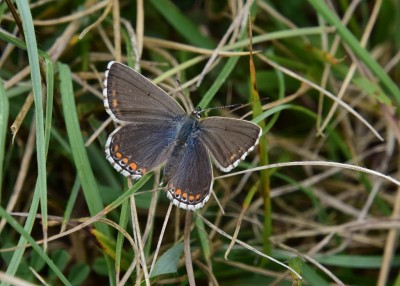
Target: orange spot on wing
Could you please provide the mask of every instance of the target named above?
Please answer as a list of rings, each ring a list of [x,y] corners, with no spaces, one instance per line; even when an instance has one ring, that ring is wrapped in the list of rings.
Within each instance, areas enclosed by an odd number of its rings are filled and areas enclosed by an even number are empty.
[[[112,105],[115,109],[118,105],[118,103],[117,99],[113,99],[112,104]]]
[[[181,196],[182,192],[182,190],[180,189],[176,189],[175,192],[176,197],[177,196]]]
[[[113,148],[113,152],[117,152],[119,150],[119,146],[117,145],[116,144]]]
[[[189,195],[189,201],[192,202],[193,202],[195,198],[194,195]]]
[[[186,200],[188,196],[188,195],[185,191],[182,195],[183,199],[185,199]]]
[[[201,197],[200,193],[199,195],[198,193],[195,198],[197,202],[198,201],[199,201]]]
[[[128,162],[128,157],[127,159],[126,157],[122,159],[122,163],[127,164]]]
[[[116,152],[118,153],[115,153],[115,157],[118,159],[122,158],[122,154],[120,152]]]
[[[129,163],[131,164],[129,165],[132,170],[136,171],[137,169],[137,165],[136,164],[132,162],[133,163]]]

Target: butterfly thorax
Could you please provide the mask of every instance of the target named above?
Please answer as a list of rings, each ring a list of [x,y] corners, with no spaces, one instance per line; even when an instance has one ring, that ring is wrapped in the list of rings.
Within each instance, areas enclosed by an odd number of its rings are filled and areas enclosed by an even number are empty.
[[[187,116],[182,120],[184,121],[180,129],[179,130],[177,137],[177,141],[178,145],[183,145],[190,144],[191,140],[200,129],[200,123],[196,117],[192,114]]]

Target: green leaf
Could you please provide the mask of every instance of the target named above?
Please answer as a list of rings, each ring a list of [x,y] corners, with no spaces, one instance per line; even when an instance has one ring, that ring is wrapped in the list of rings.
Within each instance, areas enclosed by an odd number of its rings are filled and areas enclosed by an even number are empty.
[[[156,263],[150,277],[155,277],[163,274],[176,273],[177,271],[177,267],[179,259],[182,254],[183,250],[183,243],[178,243],[163,254]]]
[[[44,267],[45,266],[45,262],[41,257],[40,255],[35,252],[33,252],[30,258],[30,262],[29,264],[36,272],[40,272]]]
[[[106,262],[104,258],[96,258],[92,266],[93,269],[95,273],[97,273],[99,275],[106,276],[108,275],[107,266]]]
[[[65,269],[65,268],[67,265],[70,257],[69,256],[68,252],[62,249],[57,249],[59,250],[55,250],[52,254],[51,257],[54,262],[58,267],[61,270]]]
[[[77,263],[71,268],[70,273],[68,276],[68,278],[72,285],[82,285],[82,284],[86,279],[88,277],[90,268],[89,268],[87,264],[83,263]]]

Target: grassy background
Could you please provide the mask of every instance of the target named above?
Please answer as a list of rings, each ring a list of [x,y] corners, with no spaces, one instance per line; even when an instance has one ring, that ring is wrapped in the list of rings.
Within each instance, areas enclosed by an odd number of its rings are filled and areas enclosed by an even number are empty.
[[[395,1],[296,1],[178,1],[162,0],[140,1],[36,1],[16,0],[14,6],[8,1],[0,2],[0,278],[2,285],[45,281],[49,285],[86,285],[161,284],[184,285],[190,283],[224,285],[400,285],[397,230],[400,226],[399,151],[400,53],[400,4]],[[134,182],[128,181],[113,169],[104,157],[104,146],[107,136],[115,127],[106,114],[102,101],[102,81],[109,60],[121,61],[137,69],[167,90],[180,91],[182,87],[194,104],[206,108],[240,103],[245,105],[237,110],[212,110],[209,114],[249,119],[263,127],[263,136],[258,149],[227,176],[215,169],[214,192],[224,210],[223,214],[214,197],[199,211],[190,217],[183,211],[171,206],[159,184],[162,172],[155,171]],[[268,259],[266,254],[291,267],[291,271]],[[250,61],[250,37],[255,54]],[[293,271],[304,277],[300,282]]]

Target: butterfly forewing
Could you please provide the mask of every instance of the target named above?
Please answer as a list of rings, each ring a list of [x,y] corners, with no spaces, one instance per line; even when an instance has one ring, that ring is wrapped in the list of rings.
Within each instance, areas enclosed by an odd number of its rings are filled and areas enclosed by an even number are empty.
[[[107,158],[117,171],[128,177],[137,178],[166,161],[180,123],[185,118],[186,114],[180,105],[165,92],[143,76],[127,66],[116,62],[109,62],[104,83],[104,103],[106,110],[114,120],[122,124],[108,138],[105,150]]]
[[[223,171],[228,172],[238,165],[239,162],[247,156],[248,152],[252,151],[254,147],[258,142],[259,138],[261,135],[261,128],[257,125],[250,122],[238,119],[219,117],[210,117],[201,121],[202,125],[202,131],[200,134],[200,138],[208,148],[213,156],[218,167]]]
[[[180,105],[164,91],[136,71],[127,66],[117,62],[109,62],[106,74],[106,78],[104,82],[105,87],[103,92],[104,98],[104,103],[106,110],[114,120],[119,121],[135,122],[138,120],[163,121],[172,119],[177,116],[187,115]]]

